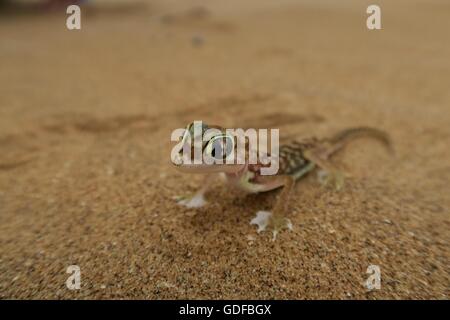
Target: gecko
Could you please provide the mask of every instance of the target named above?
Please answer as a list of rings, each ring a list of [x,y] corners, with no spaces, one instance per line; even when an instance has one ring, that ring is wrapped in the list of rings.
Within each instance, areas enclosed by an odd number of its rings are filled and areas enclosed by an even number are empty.
[[[380,142],[392,153],[392,147],[390,137],[386,132],[375,128],[367,127],[356,127],[343,130],[328,138],[308,138],[293,140],[280,146],[277,158],[279,162],[278,172],[274,175],[261,175],[261,168],[268,165],[260,162],[251,165],[248,160],[248,149],[244,163],[236,164],[204,164],[194,164],[190,161],[183,160],[183,150],[179,151],[178,160],[175,164],[176,168],[183,172],[207,174],[207,178],[200,189],[191,197],[177,197],[179,204],[191,208],[203,207],[206,203],[205,196],[215,178],[215,173],[220,173],[228,184],[236,186],[241,190],[248,193],[257,193],[280,189],[281,191],[271,211],[258,211],[251,223],[258,225],[258,233],[267,229],[271,230],[273,235],[272,240],[276,239],[277,234],[284,229],[292,229],[292,223],[287,217],[288,204],[293,192],[296,181],[301,179],[317,168],[321,170],[319,176],[319,182],[324,185],[332,185],[336,190],[340,190],[344,183],[344,174],[331,160],[332,156],[342,149],[351,141],[365,137],[374,139]],[[226,129],[216,125],[202,124],[201,133],[211,128],[217,129],[219,133],[204,141],[199,145],[193,144],[194,130],[194,123],[190,123],[186,128],[186,134],[179,141],[184,144],[188,143],[192,156],[196,147],[203,153],[216,158],[218,154],[224,157],[229,153],[230,149],[237,148],[236,137],[227,134]]]

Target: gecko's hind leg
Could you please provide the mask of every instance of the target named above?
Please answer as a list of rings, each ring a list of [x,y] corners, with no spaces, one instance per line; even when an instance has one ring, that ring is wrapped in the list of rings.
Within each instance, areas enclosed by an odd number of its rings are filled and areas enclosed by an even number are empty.
[[[344,175],[341,171],[337,170],[333,171],[323,170],[323,169],[318,171],[318,180],[321,185],[325,187],[333,186],[337,191],[338,191],[342,189],[344,185],[345,179]]]
[[[304,156],[309,160],[317,165],[321,169],[318,173],[318,179],[320,183],[324,186],[333,186],[337,191],[341,190],[344,185],[345,180],[345,176],[343,172],[339,169],[329,160],[328,153],[320,149],[314,149],[305,151]]]

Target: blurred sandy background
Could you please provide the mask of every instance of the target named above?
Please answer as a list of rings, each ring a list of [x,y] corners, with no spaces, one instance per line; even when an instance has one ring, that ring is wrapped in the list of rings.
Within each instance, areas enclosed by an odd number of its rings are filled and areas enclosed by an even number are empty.
[[[389,298],[449,298],[450,178],[450,3],[446,1],[376,1],[382,8],[382,31],[369,31],[366,27],[366,8],[373,1],[237,1],[162,1],[120,2],[98,1],[82,9],[82,31],[67,31],[65,8],[53,8],[51,14],[33,10],[4,10],[0,15],[0,298],[227,298],[294,299],[315,298],[360,299]],[[244,196],[218,183],[211,193],[209,206],[196,211],[177,206],[172,197],[194,191],[202,184],[200,176],[181,175],[170,165],[170,131],[199,119],[231,127],[280,128],[281,136],[326,136],[348,126],[371,125],[391,133],[397,155],[391,158],[377,143],[357,142],[338,157],[336,162],[352,174],[343,191],[338,193],[319,187],[314,174],[297,184],[290,208],[294,231],[281,233],[274,244],[268,234],[258,235],[249,222],[257,210],[270,209],[278,193]],[[70,291],[65,286],[67,266],[74,264],[81,266],[81,291]],[[364,285],[368,265],[381,266],[381,290],[368,291]]]

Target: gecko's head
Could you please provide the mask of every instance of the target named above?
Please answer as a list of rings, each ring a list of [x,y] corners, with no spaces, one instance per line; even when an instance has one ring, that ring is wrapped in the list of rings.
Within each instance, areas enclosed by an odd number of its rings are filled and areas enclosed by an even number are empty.
[[[179,149],[173,162],[180,171],[186,172],[201,173],[224,172],[231,173],[239,171],[243,165],[233,164],[226,164],[226,159],[231,155],[236,155],[236,150],[237,140],[235,136],[226,132],[226,130],[218,126],[211,126],[199,121],[196,121],[189,124],[186,128],[183,135],[180,139],[177,145]]]

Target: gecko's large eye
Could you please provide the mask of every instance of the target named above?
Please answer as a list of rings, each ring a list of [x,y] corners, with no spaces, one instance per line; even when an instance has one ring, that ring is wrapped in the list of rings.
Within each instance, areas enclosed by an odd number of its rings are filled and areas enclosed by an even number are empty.
[[[209,156],[217,160],[222,159],[222,160],[229,156],[233,150],[234,146],[234,140],[232,137],[228,136],[218,136],[211,139],[206,148],[206,151]]]

